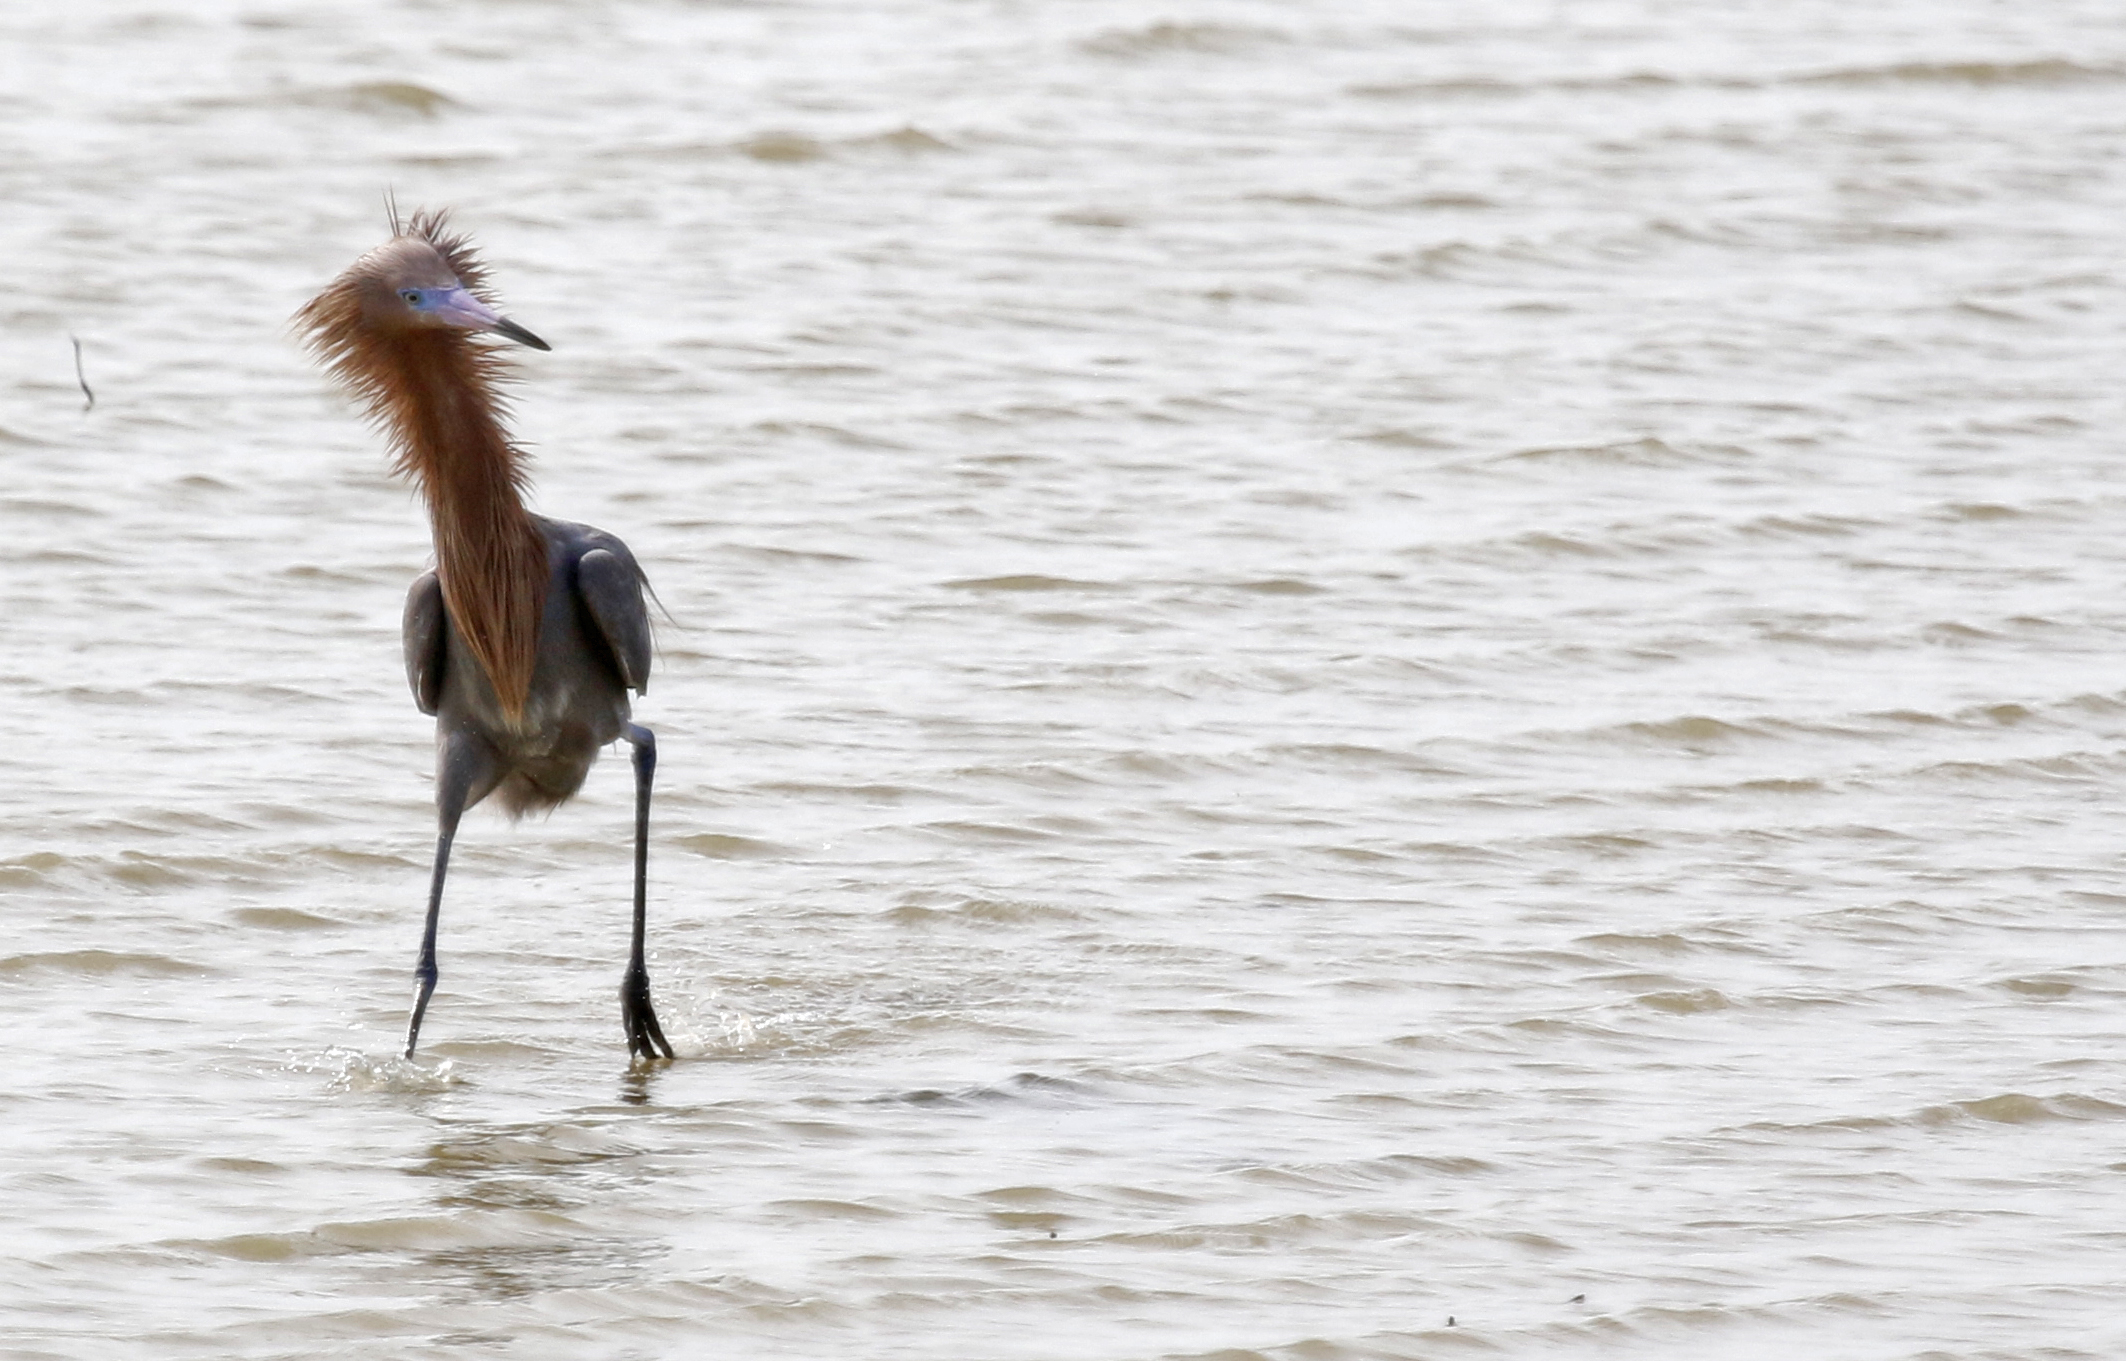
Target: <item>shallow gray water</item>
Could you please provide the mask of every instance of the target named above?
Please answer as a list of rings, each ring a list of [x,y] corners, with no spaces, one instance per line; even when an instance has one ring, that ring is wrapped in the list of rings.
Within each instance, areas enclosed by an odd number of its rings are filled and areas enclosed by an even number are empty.
[[[2117,1357],[2126,1346],[2120,907],[2126,906],[2126,552],[2120,549],[2126,23],[2113,7],[1898,0],[1883,5],[1010,3],[42,5],[1,19],[0,397],[0,1025],[0,1352],[11,1357],[1795,1357]],[[630,782],[617,756],[550,822],[468,819],[444,916],[442,984],[416,1064],[395,1060],[430,846],[429,731],[403,690],[395,631],[427,528],[376,443],[287,338],[286,317],[381,232],[387,185],[405,206],[452,204],[486,249],[510,312],[556,345],[527,359],[519,411],[545,510],[623,534],[673,614],[643,718],[661,734],[651,971],[679,1062],[630,1074],[613,999],[625,947]]]

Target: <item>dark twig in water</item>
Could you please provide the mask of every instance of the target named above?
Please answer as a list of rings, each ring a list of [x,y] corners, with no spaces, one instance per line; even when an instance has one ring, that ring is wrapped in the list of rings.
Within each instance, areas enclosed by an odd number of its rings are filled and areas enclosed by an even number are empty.
[[[84,413],[92,410],[95,403],[95,397],[85,378],[82,355],[82,346],[78,337],[70,336],[73,349],[78,384],[86,397]]]

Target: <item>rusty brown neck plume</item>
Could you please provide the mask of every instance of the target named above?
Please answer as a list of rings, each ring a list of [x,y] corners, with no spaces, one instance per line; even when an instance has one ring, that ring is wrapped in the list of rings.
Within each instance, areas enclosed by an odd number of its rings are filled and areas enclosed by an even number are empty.
[[[422,214],[384,246],[364,257],[296,315],[311,347],[389,438],[396,473],[413,478],[430,510],[438,573],[451,622],[485,671],[507,715],[520,720],[528,699],[548,575],[545,544],[521,498],[527,479],[524,454],[509,439],[504,420],[508,406],[500,391],[511,366],[492,348],[453,328],[404,324],[396,290],[405,282],[424,283],[440,269],[478,295],[485,272],[462,238],[446,235],[441,215]]]

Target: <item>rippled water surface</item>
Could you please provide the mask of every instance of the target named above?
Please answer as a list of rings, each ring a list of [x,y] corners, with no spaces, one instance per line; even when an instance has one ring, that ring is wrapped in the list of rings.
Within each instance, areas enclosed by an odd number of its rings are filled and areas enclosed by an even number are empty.
[[[2125,1349],[2126,500],[2121,478],[2126,23],[2112,5],[1899,0],[1877,5],[1071,3],[137,3],[25,6],[0,19],[0,461],[0,1025],[0,1353],[9,1358],[787,1358],[2118,1357]],[[510,312],[556,347],[526,358],[518,411],[544,510],[622,534],[672,614],[643,719],[661,735],[650,967],[678,1062],[629,1072],[614,997],[625,948],[631,788],[617,755],[550,821],[467,820],[444,913],[441,986],[416,1063],[396,1059],[431,841],[430,734],[400,678],[398,609],[429,551],[423,512],[285,331],[289,313],[381,233],[386,188],[475,232]]]

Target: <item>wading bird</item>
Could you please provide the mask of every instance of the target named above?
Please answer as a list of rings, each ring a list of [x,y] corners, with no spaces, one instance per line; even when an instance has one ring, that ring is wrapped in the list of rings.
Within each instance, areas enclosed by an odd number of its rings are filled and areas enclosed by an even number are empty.
[[[396,473],[413,480],[430,510],[436,566],[412,585],[404,614],[403,641],[408,679],[420,711],[436,717],[438,837],[405,1050],[410,1059],[438,976],[434,948],[451,845],[463,811],[493,794],[511,818],[557,806],[577,792],[601,748],[623,737],[632,745],[636,788],[633,932],[620,1006],[631,1058],[673,1057],[651,1004],[645,960],[648,819],[656,752],[652,731],[631,722],[629,691],[645,693],[652,643],[641,568],[621,540],[598,529],[537,516],[525,508],[526,455],[509,438],[500,386],[511,377],[511,363],[479,334],[495,335],[544,352],[549,345],[496,311],[485,287],[486,272],[464,237],[450,233],[442,213],[418,213],[403,225],[393,210],[391,239],[355,262],[295,317],[312,351],[388,437]]]

